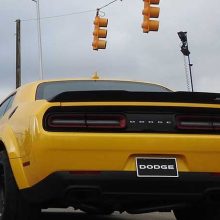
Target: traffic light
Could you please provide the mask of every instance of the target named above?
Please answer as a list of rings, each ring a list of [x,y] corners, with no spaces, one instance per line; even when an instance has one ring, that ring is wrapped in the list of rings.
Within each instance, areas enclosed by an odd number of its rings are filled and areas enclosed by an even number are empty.
[[[153,20],[150,18],[158,18],[160,13],[160,8],[158,7],[152,7],[152,5],[159,5],[160,1],[161,0],[143,0],[144,2],[144,9],[142,13],[144,16],[144,20],[142,26],[143,32],[146,33],[150,32],[151,31],[158,31],[159,27],[159,21],[157,20]]]
[[[94,39],[92,44],[93,48],[93,50],[106,49],[106,47],[107,41],[101,39],[101,40],[98,38],[106,38],[107,36],[107,30],[105,29],[100,28],[103,27],[107,27],[108,23],[108,19],[104,18],[99,18],[101,17],[97,15],[95,18],[94,23],[95,26],[93,34],[94,35]]]

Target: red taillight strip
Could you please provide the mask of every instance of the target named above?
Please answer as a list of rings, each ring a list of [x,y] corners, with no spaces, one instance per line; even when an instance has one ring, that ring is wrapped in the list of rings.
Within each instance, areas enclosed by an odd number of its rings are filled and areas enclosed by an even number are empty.
[[[49,115],[46,120],[49,127],[56,128],[56,127],[59,128],[59,127],[61,128],[65,127],[70,128],[81,128],[86,127],[86,122],[84,116],[85,115],[65,114],[51,114],[53,115]]]
[[[191,115],[187,116],[183,115],[180,115],[176,116],[176,124],[178,129],[193,130],[220,130],[220,117],[212,116],[193,116]]]
[[[219,120],[219,122],[213,122],[213,126],[215,130],[220,130],[220,118],[218,118]]]
[[[50,114],[46,119],[46,125],[52,128],[119,128],[121,129],[126,127],[126,120],[125,116],[121,115],[105,115],[85,114],[70,114],[63,113],[58,114]]]
[[[86,123],[88,128],[121,128],[121,129],[126,127],[126,120],[124,116],[122,115],[87,115]]]

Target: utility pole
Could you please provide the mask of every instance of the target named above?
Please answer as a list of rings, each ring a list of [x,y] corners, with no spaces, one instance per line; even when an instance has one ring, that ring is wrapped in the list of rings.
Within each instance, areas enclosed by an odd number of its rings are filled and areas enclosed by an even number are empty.
[[[16,20],[16,89],[21,86],[21,30],[20,32],[21,28],[21,22],[18,18],[18,20]]]
[[[183,31],[179,32],[178,31],[178,35],[182,43],[181,50],[181,51],[183,54],[183,55],[188,57],[188,62],[190,75],[190,79],[192,92],[194,92],[193,80],[192,73],[192,68],[193,64],[191,62],[190,57],[190,53],[188,45],[187,32],[181,32]]]
[[[39,56],[39,72],[40,78],[42,81],[44,76],[43,71],[43,52],[42,45],[41,30],[41,23],[40,8],[40,0],[31,0],[34,1],[36,3],[37,19],[37,24],[38,36],[38,40]]]

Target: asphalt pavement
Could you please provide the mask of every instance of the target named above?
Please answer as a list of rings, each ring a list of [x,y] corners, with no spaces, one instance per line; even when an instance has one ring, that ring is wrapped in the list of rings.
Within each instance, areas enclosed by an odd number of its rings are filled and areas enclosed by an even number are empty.
[[[70,210],[71,209],[63,210],[52,209],[50,210],[44,210],[42,213],[41,220],[51,220],[49,219],[58,220],[107,220],[175,220],[174,214],[170,213],[152,213],[146,214],[132,215],[125,213],[119,214],[121,213],[116,212],[111,215],[107,216],[104,216],[88,215],[82,212]]]

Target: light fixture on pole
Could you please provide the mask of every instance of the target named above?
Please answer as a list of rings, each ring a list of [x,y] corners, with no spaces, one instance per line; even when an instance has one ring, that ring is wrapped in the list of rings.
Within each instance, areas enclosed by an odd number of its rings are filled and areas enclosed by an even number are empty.
[[[40,12],[40,0],[31,0],[34,1],[36,3],[37,19],[37,25],[38,37],[38,41],[39,57],[39,69],[40,79],[43,80],[43,60],[42,56],[43,58],[42,46],[41,31],[41,23],[40,19],[41,21]]]
[[[191,64],[190,57],[190,53],[188,45],[187,32],[186,32],[180,31],[182,32],[178,32],[178,35],[182,43],[181,50],[182,54],[187,57],[188,57],[188,62],[190,74],[191,87],[193,93],[194,91],[193,81],[192,72],[192,68],[193,64]]]

